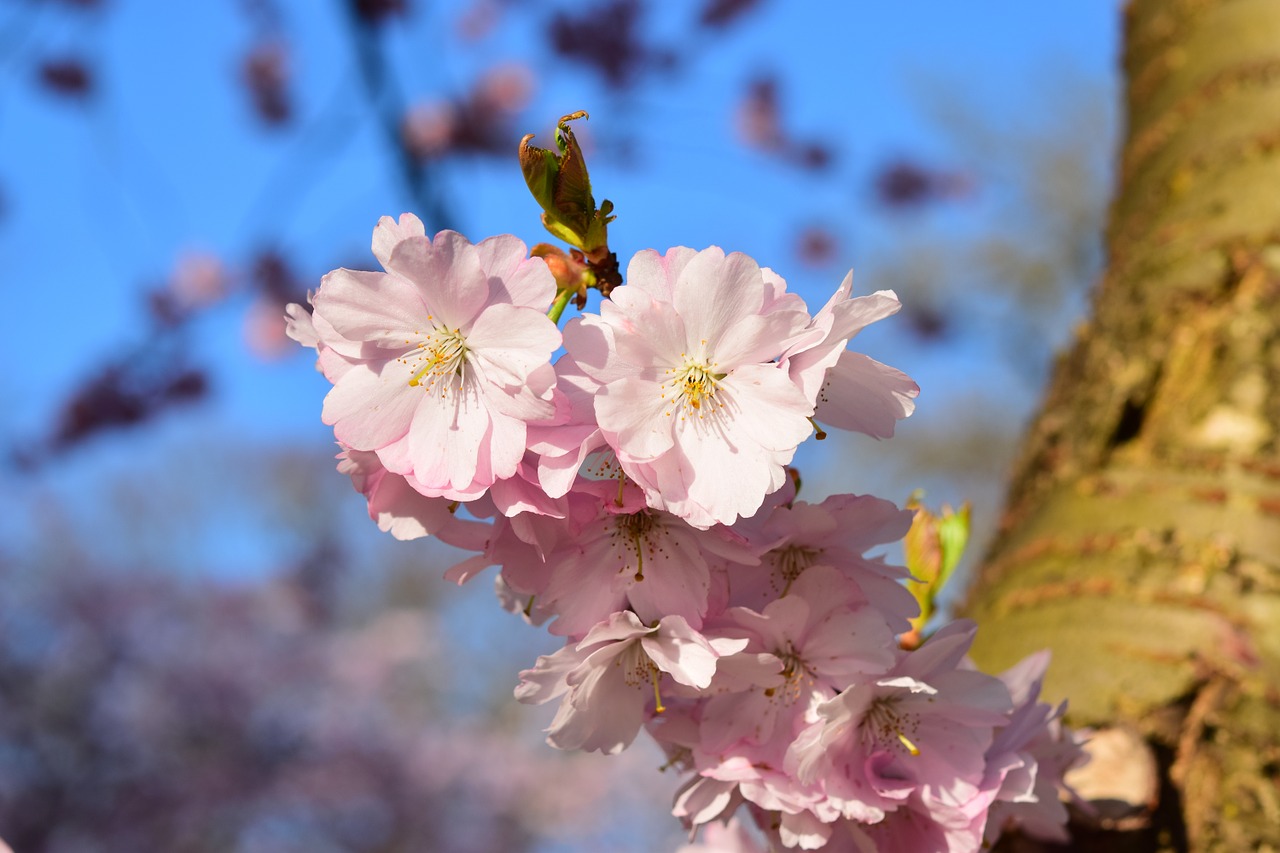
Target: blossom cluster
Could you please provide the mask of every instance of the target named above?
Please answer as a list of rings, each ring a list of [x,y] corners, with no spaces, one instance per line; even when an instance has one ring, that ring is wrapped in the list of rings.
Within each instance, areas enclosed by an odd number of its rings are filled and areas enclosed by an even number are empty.
[[[1037,701],[1047,657],[1035,656],[999,678],[979,673],[965,658],[975,627],[949,624],[913,652],[897,642],[919,611],[904,569],[867,553],[903,537],[913,514],[873,495],[836,495],[816,504],[799,500],[791,463],[798,446],[823,425],[886,438],[913,409],[918,387],[907,375],[846,347],[860,329],[899,310],[892,291],[854,297],[850,276],[815,314],[776,273],[740,253],[682,248],[638,252],[598,310],[557,325],[564,294],[545,262],[509,234],[474,244],[448,230],[429,238],[416,216],[379,222],[372,247],[385,272],[331,271],[306,307],[289,306],[289,335],[317,351],[317,367],[333,385],[321,414],[342,447],[338,469],[352,477],[380,528],[403,540],[431,535],[474,554],[445,573],[459,584],[495,565],[503,606],[566,641],[519,676],[518,700],[560,703],[547,737],[556,748],[618,753],[645,728],[687,776],[673,810],[691,829],[727,822],[744,806],[770,846],[811,850],[978,850],[1011,825],[1045,839],[1064,839],[1060,778],[1080,756],[1078,742],[1058,724],[1062,710]],[[756,838],[719,830],[714,850],[751,850]]]

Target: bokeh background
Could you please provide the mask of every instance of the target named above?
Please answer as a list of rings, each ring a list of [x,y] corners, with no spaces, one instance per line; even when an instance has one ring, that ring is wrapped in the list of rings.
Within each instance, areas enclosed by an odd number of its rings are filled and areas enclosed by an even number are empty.
[[[916,413],[890,442],[837,434],[797,455],[807,498],[843,491],[975,506],[976,549],[993,526],[1007,468],[1056,350],[1070,335],[1098,269],[1115,129],[1119,1],[861,4],[745,0],[552,2],[548,0],[227,0],[165,4],[140,0],[0,0],[0,247],[5,365],[0,381],[0,837],[27,851],[647,851],[676,848],[681,838],[667,811],[675,781],[644,743],[618,758],[555,754],[539,736],[551,712],[515,704],[516,673],[556,643],[497,608],[487,578],[457,589],[439,579],[457,555],[433,542],[396,543],[376,531],[347,480],[334,472],[332,434],[318,419],[326,384],[309,355],[283,337],[282,311],[335,266],[371,267],[370,230],[380,216],[414,210],[434,229],[547,241],[517,168],[515,146],[526,132],[548,146],[556,117],[583,108],[592,116],[574,128],[587,153],[596,195],[617,205],[610,243],[624,261],[638,249],[718,245],[776,269],[816,309],[853,267],[857,292],[894,288],[905,310],[859,336],[856,347],[911,374],[923,388]]]

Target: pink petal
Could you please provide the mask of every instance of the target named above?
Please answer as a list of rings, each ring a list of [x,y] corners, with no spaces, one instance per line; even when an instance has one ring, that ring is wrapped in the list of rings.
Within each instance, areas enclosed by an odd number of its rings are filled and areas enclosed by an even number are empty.
[[[374,229],[372,241],[372,252],[386,270],[392,253],[397,244],[407,238],[425,236],[425,227],[419,218],[411,213],[402,213],[398,223],[389,216],[382,216]]]
[[[506,234],[488,238],[475,246],[482,267],[489,277],[490,301],[497,303],[508,303],[533,309],[544,314],[555,296],[556,288],[554,277],[541,258],[529,258],[526,244],[513,235]]]
[[[492,381],[516,390],[524,386],[530,373],[538,367],[549,364],[551,355],[561,344],[561,333],[554,323],[543,314],[532,309],[502,304],[486,306],[466,335],[467,346],[485,365],[486,376]]]
[[[919,394],[919,386],[905,374],[859,353],[846,350],[834,367],[828,371],[815,418],[824,424],[837,428],[853,430],[879,438],[887,438],[893,435],[897,420],[907,417],[915,410],[914,398]]]
[[[759,267],[750,257],[740,253],[724,256],[719,248],[712,247],[697,254],[681,271],[672,302],[685,325],[688,344],[693,347],[705,340],[711,351],[717,351],[719,341],[725,331],[744,318],[759,313],[764,300],[764,286]]]
[[[426,309],[413,283],[395,276],[381,273],[337,269],[325,275],[314,300],[316,331],[321,342],[350,358],[368,358],[371,354],[365,344],[397,352],[408,351],[413,345],[409,339],[417,330],[429,328]],[[328,329],[339,335],[327,334]]]
[[[322,422],[334,426],[337,440],[357,450],[376,450],[397,440],[406,434],[421,396],[418,389],[408,386],[412,368],[396,360],[379,364],[360,364],[352,366],[338,381],[325,398],[322,413]]]
[[[488,300],[489,290],[488,278],[481,266],[477,251],[463,236],[451,231],[441,231],[433,241],[423,237],[407,238],[395,246],[387,265],[388,270],[412,282],[417,288],[431,315],[431,322],[452,329],[466,329]]]

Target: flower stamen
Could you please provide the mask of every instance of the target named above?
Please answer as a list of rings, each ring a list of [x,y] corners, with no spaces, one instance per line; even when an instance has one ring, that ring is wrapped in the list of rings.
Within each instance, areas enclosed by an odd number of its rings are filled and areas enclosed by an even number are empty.
[[[919,722],[917,715],[909,713],[902,713],[897,707],[897,698],[892,696],[881,696],[873,701],[867,709],[860,727],[865,738],[887,745],[895,742],[903,746],[909,755],[915,757],[921,755],[921,750],[907,734],[908,730],[915,735]]]
[[[703,359],[691,359],[682,353],[683,365],[677,368],[669,368],[666,372],[669,378],[662,385],[661,397],[666,400],[670,390],[673,403],[680,404],[698,412],[698,416],[702,417],[705,403],[711,412],[718,409],[715,398],[721,382],[728,374],[715,371],[716,363],[709,364]]]
[[[410,358],[421,360],[421,364],[407,383],[412,387],[425,386],[429,388],[434,384],[436,379],[452,376],[462,377],[468,349],[464,338],[458,330],[437,329],[427,334],[425,340],[407,356],[400,358],[406,364]]]

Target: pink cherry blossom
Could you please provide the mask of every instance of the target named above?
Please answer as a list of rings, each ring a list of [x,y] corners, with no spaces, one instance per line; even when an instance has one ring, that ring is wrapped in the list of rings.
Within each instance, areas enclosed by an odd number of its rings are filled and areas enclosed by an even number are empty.
[[[337,455],[339,471],[351,477],[354,488],[367,498],[370,516],[380,529],[398,539],[407,540],[433,535],[454,546],[467,549],[484,549],[489,533],[489,525],[457,518],[454,513],[455,504],[447,499],[427,497],[416,491],[404,477],[387,471],[374,453],[345,449]]]
[[[1007,688],[997,679],[960,666],[975,631],[972,623],[956,622],[943,628],[918,650],[903,654],[898,665],[874,682],[857,683],[817,709],[819,721],[801,733],[788,752],[786,768],[805,783],[821,778],[827,793],[845,817],[874,824],[915,797],[923,809],[950,825],[967,824],[984,814],[995,794],[983,785],[994,728],[1003,724],[1012,706]]]
[[[870,549],[902,539],[910,527],[913,513],[872,495],[832,495],[818,505],[799,501],[774,506],[769,512],[739,523],[734,529],[767,550],[760,559],[760,569],[742,569],[732,575],[731,603],[759,610],[786,592],[812,566],[820,564],[837,568],[864,600],[881,612],[895,634],[909,630],[909,620],[918,613],[918,604],[901,582],[907,577],[906,569],[864,555]]]
[[[1078,737],[1061,726],[1061,718],[1065,711],[1065,701],[1056,707],[1038,701],[1043,677],[1049,662],[1049,651],[1032,654],[999,677],[1010,690],[1016,706],[1007,725],[997,731],[988,753],[989,777],[994,766],[1008,768],[1001,778],[989,778],[987,784],[1000,786],[986,823],[985,842],[992,846],[1004,831],[1015,827],[1028,837],[1065,844],[1069,839],[1066,829],[1068,813],[1059,796],[1060,789],[1070,794],[1063,781],[1067,771],[1087,760]]]
[[[454,500],[473,500],[498,480],[514,477],[525,453],[527,423],[554,417],[554,374],[549,358],[560,343],[560,333],[544,313],[555,291],[555,282],[542,261],[528,258],[524,244],[508,234],[473,246],[461,235],[447,231],[427,239],[416,219],[402,217],[398,224],[385,217],[375,231],[374,248],[387,273],[337,270],[326,275],[314,299],[313,327],[321,353],[331,350],[350,365],[330,378],[335,384],[325,401],[322,420],[334,426],[337,439],[356,450],[376,452],[387,469],[411,479],[418,492]]]
[[[775,659],[780,666],[764,666],[758,686],[742,692],[724,693],[708,700],[702,721],[703,749],[720,752],[741,738],[760,744],[774,737],[780,719],[786,724],[780,733],[789,743],[795,733],[793,727],[815,698],[828,700],[856,679],[886,672],[895,662],[894,637],[882,615],[873,608],[863,606],[856,589],[834,568],[816,565],[799,578],[786,596],[769,604],[761,614],[742,607],[729,609],[719,621],[715,635],[742,637],[749,641],[746,652],[765,653]],[[742,668],[735,667],[729,671],[741,678]],[[776,682],[762,676],[778,673]],[[725,663],[736,662],[743,655],[735,655]]]
[[[670,514],[647,507],[638,488],[629,483],[591,482],[580,485],[573,495],[595,495],[597,510],[593,518],[581,526],[579,532],[546,558],[552,567],[550,579],[543,593],[560,615],[550,632],[568,636],[579,636],[615,611],[631,608],[643,622],[650,623],[669,615],[681,615],[692,628],[700,628],[709,608],[714,573],[724,573],[727,557],[739,563],[754,562],[753,551],[731,538],[723,528],[700,531]]]
[[[591,630],[581,641],[549,656],[540,657],[534,669],[524,671],[515,695],[520,701],[540,703],[565,695],[557,714],[548,730],[548,742],[559,748],[616,753],[627,747],[634,739],[652,702],[653,713],[662,713],[660,684],[664,674],[687,687],[704,688],[710,684],[719,656],[741,650],[746,641],[721,640],[712,642],[692,629],[681,616],[667,616],[651,627],[644,624],[633,612],[618,612]]]
[[[676,247],[663,256],[649,250],[638,253],[628,266],[626,285],[614,290],[598,316],[579,317],[565,329],[565,346],[583,372],[601,384],[594,400],[595,417],[625,473],[645,489],[650,506],[665,509],[702,528],[753,514],[785,481],[784,467],[810,432],[813,405],[776,362],[810,320],[796,300],[780,299],[758,265],[749,257],[712,248],[700,252]]]
[[[840,354],[838,361],[827,373],[816,403],[815,419],[827,426],[859,432],[878,438],[887,438],[893,436],[896,421],[908,417],[914,410],[920,387],[904,373],[860,353],[847,350]]]

